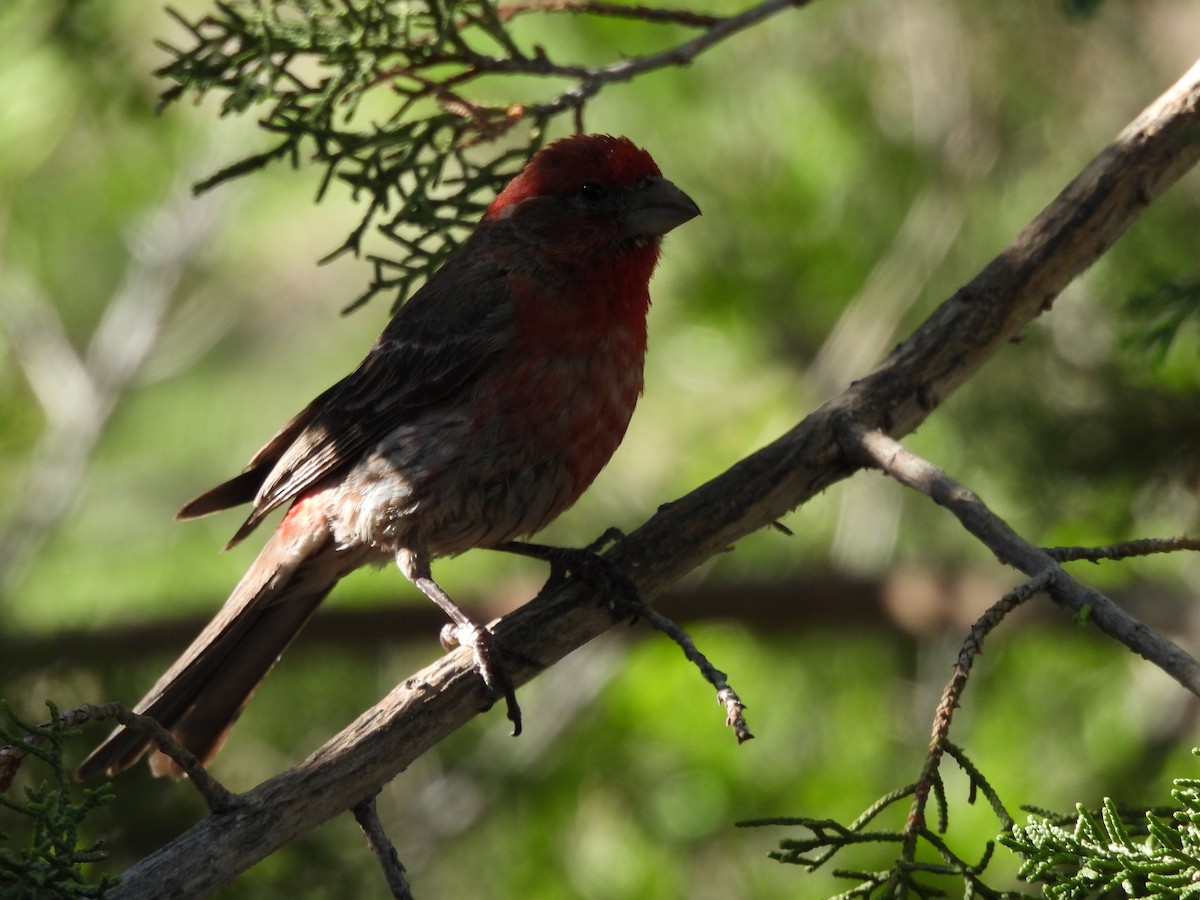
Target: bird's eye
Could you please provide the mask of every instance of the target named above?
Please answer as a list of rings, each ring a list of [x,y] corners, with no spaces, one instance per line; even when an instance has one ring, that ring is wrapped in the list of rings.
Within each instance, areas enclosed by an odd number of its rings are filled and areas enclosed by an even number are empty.
[[[607,192],[603,186],[594,182],[586,182],[578,188],[577,194],[587,203],[593,204],[603,200]]]

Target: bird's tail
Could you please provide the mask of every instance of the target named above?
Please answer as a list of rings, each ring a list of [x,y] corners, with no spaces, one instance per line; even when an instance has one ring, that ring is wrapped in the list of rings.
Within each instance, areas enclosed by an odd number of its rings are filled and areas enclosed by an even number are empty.
[[[267,672],[339,579],[362,563],[362,549],[339,549],[327,529],[292,529],[287,517],[274,534],[216,616],[138,704],[135,711],[152,717],[166,727],[180,744],[206,763],[218,752],[234,722]],[[75,777],[78,781],[104,773],[111,776],[133,765],[151,747],[148,737],[136,731],[121,726],[78,767]],[[149,761],[153,774],[179,778],[183,773],[176,763],[156,750]]]

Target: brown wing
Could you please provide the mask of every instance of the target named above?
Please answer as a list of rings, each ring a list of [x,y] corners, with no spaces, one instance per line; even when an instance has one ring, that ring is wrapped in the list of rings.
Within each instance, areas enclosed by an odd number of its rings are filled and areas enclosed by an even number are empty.
[[[351,464],[420,409],[467,389],[497,354],[512,341],[512,311],[505,287],[505,268],[477,256],[461,254],[447,264],[397,313],[356,370],[312,401],[254,456],[245,472],[192,500],[179,511],[179,518],[190,518],[253,501],[254,509],[230,542],[230,547],[244,538],[271,510],[290,501],[316,483]]]

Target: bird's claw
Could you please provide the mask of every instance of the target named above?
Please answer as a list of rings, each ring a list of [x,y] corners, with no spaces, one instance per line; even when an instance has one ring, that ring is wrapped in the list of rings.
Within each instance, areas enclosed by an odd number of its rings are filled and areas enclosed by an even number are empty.
[[[476,670],[484,683],[488,696],[488,702],[484,709],[489,709],[498,697],[503,697],[506,703],[507,717],[513,724],[512,736],[518,736],[522,730],[522,714],[516,698],[514,685],[505,668],[499,663],[494,635],[487,629],[473,623],[448,623],[442,628],[439,638],[444,649],[448,651],[457,646],[468,648],[472,654]]]
[[[619,528],[614,526],[610,526],[597,538],[582,549],[593,554],[598,554],[609,545],[618,545],[622,543],[626,540],[626,534]]]
[[[550,564],[551,574],[544,590],[554,588],[571,573],[603,589],[608,605],[614,616],[636,621],[644,604],[637,586],[621,567],[599,552],[609,545],[622,543],[627,537],[618,528],[609,528],[597,539],[583,548],[568,548],[514,541],[499,545],[495,549],[541,560]]]
[[[600,554],[599,550],[609,543],[623,541],[624,535],[615,529],[610,529],[595,542],[581,549],[569,548],[554,548],[556,552],[549,558],[552,568],[552,579],[560,579],[571,573],[602,589],[610,611],[618,618],[629,618],[632,623],[637,621],[644,602],[636,585],[626,572],[609,558]]]

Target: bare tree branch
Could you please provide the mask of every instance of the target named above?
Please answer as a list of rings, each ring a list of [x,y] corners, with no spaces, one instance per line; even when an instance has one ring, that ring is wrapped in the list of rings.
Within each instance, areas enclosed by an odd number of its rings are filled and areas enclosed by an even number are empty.
[[[945,748],[953,714],[961,699],[975,657],[980,653],[984,639],[1005,616],[1035,593],[1045,591],[1055,602],[1095,623],[1100,629],[1167,672],[1189,690],[1200,697],[1200,665],[1190,655],[1121,609],[1102,593],[1081,584],[1065,572],[1054,555],[1023,540],[1010,526],[988,509],[979,497],[938,468],[879,431],[867,432],[848,418],[840,429],[848,453],[859,456],[903,484],[917,490],[953,513],[965,528],[991,550],[999,560],[1023,571],[1031,577],[992,606],[972,627],[956,661],[953,677],[945,688],[935,716],[929,752],[916,787],[905,835],[905,859],[912,860],[917,835],[925,828],[925,805],[931,788],[939,783],[939,765]],[[1093,558],[1195,548],[1197,542],[1186,539],[1163,541],[1139,541],[1123,547],[1108,547],[1089,552],[1080,547],[1075,558]]]
[[[992,551],[1001,562],[1019,569],[1032,578],[1038,578],[1048,571],[1052,577],[1045,588],[1054,601],[1097,625],[1102,631],[1161,668],[1194,694],[1200,695],[1200,664],[1193,657],[1124,611],[1103,594],[1074,580],[1050,554],[1023,539],[988,508],[977,496],[930,463],[913,454],[892,438],[878,431],[868,433],[855,423],[847,421],[843,430],[848,448],[852,443],[868,460],[902,483],[919,491],[953,513],[964,527]]]
[[[1095,261],[1158,197],[1200,158],[1200,67],[1199,63],[1120,134],[995,260],[944,304],[878,368],[816,411],[785,435],[658,513],[605,556],[624,570],[646,600],[650,602],[691,569],[753,531],[762,528],[859,468],[840,448],[837,423],[852,415],[865,428],[898,437],[911,431],[1035,317],[1046,311],[1066,284]],[[305,761],[242,795],[236,813],[210,816],[128,870],[110,898],[193,896],[213,891],[290,840],[350,808],[404,770],[417,757],[477,714],[484,697],[467,652],[460,649],[412,676]],[[571,577],[495,625],[496,641],[515,656],[510,673],[518,685],[538,674],[527,658],[549,666],[611,626],[607,608],[589,600],[586,585]]]

